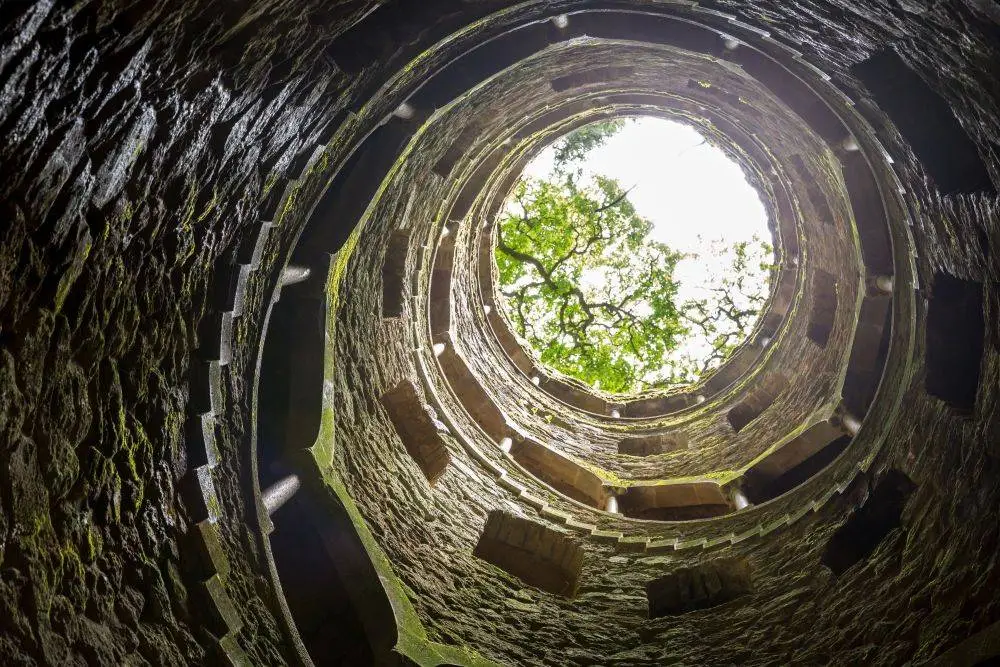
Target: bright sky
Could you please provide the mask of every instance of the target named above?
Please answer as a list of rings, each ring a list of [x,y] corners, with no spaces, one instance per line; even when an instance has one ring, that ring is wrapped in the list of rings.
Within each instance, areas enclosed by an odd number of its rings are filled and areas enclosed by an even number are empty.
[[[604,145],[590,152],[582,166],[586,175],[602,174],[617,179],[624,189],[632,188],[629,197],[637,212],[654,223],[653,237],[677,251],[688,253],[704,253],[701,257],[683,260],[677,264],[674,276],[679,281],[678,302],[702,296],[710,275],[719,273],[728,263],[726,258],[716,258],[706,252],[711,241],[721,240],[727,245],[757,237],[770,243],[766,212],[757,193],[748,183],[740,167],[719,149],[709,144],[692,126],[653,117],[641,117],[630,121]],[[551,174],[555,149],[549,146],[526,168],[525,175],[544,178]],[[676,353],[697,355],[707,344],[704,340],[689,339],[682,342]]]

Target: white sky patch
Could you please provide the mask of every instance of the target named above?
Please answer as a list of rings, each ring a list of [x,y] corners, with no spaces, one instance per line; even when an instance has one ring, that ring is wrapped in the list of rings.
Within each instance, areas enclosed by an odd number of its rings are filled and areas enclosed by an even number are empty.
[[[581,165],[585,178],[599,174],[617,179],[623,188],[630,189],[629,198],[638,213],[653,222],[652,238],[679,252],[700,256],[684,259],[678,263],[674,275],[679,283],[678,302],[703,296],[718,275],[729,266],[731,254],[719,257],[709,252],[711,242],[721,242],[726,246],[756,238],[771,242],[766,211],[756,191],[747,181],[741,168],[720,149],[710,144],[692,126],[653,117],[640,117],[630,121],[602,146],[591,151]],[[552,176],[555,148],[551,145],[526,167],[524,175],[539,178]],[[673,354],[707,358],[711,343],[695,335],[683,339]]]

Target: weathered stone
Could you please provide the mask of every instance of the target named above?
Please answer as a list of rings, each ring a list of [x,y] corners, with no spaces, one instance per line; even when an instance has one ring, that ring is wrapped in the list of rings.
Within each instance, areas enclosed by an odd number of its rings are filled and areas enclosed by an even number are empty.
[[[745,559],[729,558],[710,561],[692,568],[682,568],[649,583],[646,588],[649,605],[649,617],[653,618],[690,612],[720,605],[752,592],[753,588],[749,563]]]
[[[342,502],[369,531],[350,565],[382,563],[400,615],[376,621],[433,652],[390,659],[424,664],[923,664],[973,664],[996,656],[998,508],[998,221],[997,2],[857,2],[616,3],[617,12],[570,0],[557,27],[551,3],[348,1],[243,6],[204,2],[130,3],[24,2],[5,6],[0,51],[0,155],[9,167],[0,188],[0,649],[9,664],[298,664],[303,661],[267,562],[253,490],[271,470],[254,457],[269,447],[255,380],[278,273],[294,251],[312,259],[337,253],[338,294],[327,340],[332,375],[316,385],[329,397],[327,469],[343,483]],[[424,304],[432,267],[419,264],[435,226],[453,209],[463,221],[451,231],[461,240],[488,217],[477,195],[487,183],[498,203],[515,174],[491,180],[522,139],[532,151],[551,125],[617,104],[648,110],[664,99],[718,142],[742,132],[735,148],[787,243],[762,336],[706,384],[704,393],[623,405],[617,426],[531,388],[532,361],[515,342],[466,335],[498,309],[469,286],[480,276],[456,243],[447,324],[471,374],[487,383],[498,419],[483,433],[444,384],[435,384],[439,414],[455,427],[453,452],[469,469],[428,486],[381,410],[380,391],[415,371],[414,347],[428,319],[405,301],[404,317],[381,318],[379,273],[391,230],[406,228],[414,261],[405,283]],[[580,506],[513,469],[496,446],[512,420],[545,446],[633,482],[738,474],[811,416],[838,403],[837,354],[872,369],[845,382],[843,399],[865,423],[858,439],[789,492],[731,516],[672,524],[639,521]],[[580,543],[530,538],[560,568],[576,571],[585,596],[515,595],[524,584],[473,556],[483,515],[533,502],[566,521]],[[753,590],[722,609],[647,621],[641,593],[668,568],[699,568],[707,548],[734,559],[754,555]],[[834,584],[820,561],[838,527],[862,520],[879,494],[860,505],[857,471],[890,468],[919,483],[884,541],[847,547],[855,555]],[[329,637],[314,662],[374,663],[348,596],[323,580],[344,606],[315,636]],[[863,275],[913,267],[892,295],[890,332],[853,334]],[[735,436],[717,406],[740,403],[761,386],[758,359],[784,373],[790,388]],[[821,353],[804,332],[815,302],[799,297],[817,266],[837,278],[835,317]],[[652,457],[619,456],[618,444],[662,410],[689,446]],[[229,572],[203,589],[202,556],[184,538],[210,518]],[[675,580],[677,595],[700,606],[724,597],[728,579],[715,571]],[[948,309],[940,276],[973,285],[981,318],[975,324]],[[314,208],[323,231],[301,235]],[[845,122],[860,150],[844,153]],[[391,115],[406,100],[414,111],[408,120]]]
[[[575,593],[582,563],[583,551],[579,546],[572,543],[567,536],[543,525],[515,516],[500,512],[492,512],[489,517],[473,554],[504,570],[528,584],[551,593],[572,598]]]

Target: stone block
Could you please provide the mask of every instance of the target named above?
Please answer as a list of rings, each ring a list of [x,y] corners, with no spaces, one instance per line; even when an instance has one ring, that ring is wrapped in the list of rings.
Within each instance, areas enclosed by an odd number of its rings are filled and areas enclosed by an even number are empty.
[[[200,589],[203,600],[202,608],[209,628],[217,636],[223,636],[238,632],[242,627],[242,622],[239,612],[233,602],[225,588],[224,578],[217,573],[202,583]]]
[[[769,478],[776,478],[787,472],[841,437],[844,433],[840,425],[830,420],[824,420],[814,425],[789,442],[785,444],[751,467],[752,473],[763,475]]]
[[[438,356],[438,360],[452,389],[469,413],[489,436],[498,441],[507,435],[506,419],[494,402],[493,398],[482,386],[470,370],[464,358],[455,348],[454,344],[449,339],[443,352]]]
[[[207,465],[190,469],[180,485],[184,500],[192,516],[195,521],[207,520],[213,523],[217,521],[220,515],[220,505],[215,488],[211,470]]]
[[[489,516],[480,539],[475,548],[474,555],[496,566],[529,585],[554,594],[571,597],[575,594],[582,566],[583,552],[581,547],[564,534],[536,522],[501,511],[492,511]]]
[[[691,568],[682,568],[648,583],[646,588],[650,618],[677,615],[717,606],[752,592],[753,588],[749,562],[742,557],[716,559]]]
[[[618,445],[619,454],[624,454],[642,457],[651,456],[686,449],[688,445],[688,438],[686,434],[680,433],[664,433],[642,436],[634,436],[622,439]]]
[[[686,408],[694,404],[695,398],[692,394],[683,393],[660,396],[653,396],[627,402],[622,406],[621,411],[622,416],[627,418],[644,417],[667,414]]]
[[[531,438],[521,438],[515,442],[511,452],[514,459],[528,471],[557,490],[578,501],[602,510],[607,498],[607,492],[600,477],[569,458]]]
[[[646,551],[649,542],[649,538],[644,536],[624,536],[616,543],[616,551],[623,553],[642,553]]]
[[[216,415],[220,413],[223,407],[221,368],[219,361],[194,360],[191,367],[191,375],[189,407],[194,415],[203,415],[207,414]]]
[[[226,667],[251,667],[252,663],[239,644],[234,633],[230,633],[218,640],[215,646],[216,659],[217,663]]]
[[[572,515],[570,513],[558,510],[548,505],[546,505],[541,511],[542,516],[561,523],[567,523],[570,519]]]
[[[210,521],[204,520],[196,523],[191,527],[189,537],[195,565],[199,578],[207,579],[216,574],[226,577],[230,570],[230,565],[221,543],[217,525]]]
[[[632,76],[636,68],[629,66],[610,66],[606,67],[597,67],[553,79],[550,85],[554,91],[559,92],[590,85],[605,83],[615,83]]]
[[[626,492],[618,497],[619,506],[623,514],[633,518],[663,520],[683,520],[713,517],[728,513],[731,508],[728,499],[719,484],[713,481],[698,481],[694,482],[641,484],[630,487]]]
[[[186,423],[185,430],[185,440],[189,466],[194,467],[206,466],[212,468],[218,465],[220,458],[215,431],[215,417],[209,413],[191,416]]]
[[[387,412],[407,452],[418,465],[431,485],[444,473],[451,461],[451,456],[444,442],[442,431],[443,427],[420,397],[415,384],[410,380],[404,380],[391,390],[382,395],[381,401]]]

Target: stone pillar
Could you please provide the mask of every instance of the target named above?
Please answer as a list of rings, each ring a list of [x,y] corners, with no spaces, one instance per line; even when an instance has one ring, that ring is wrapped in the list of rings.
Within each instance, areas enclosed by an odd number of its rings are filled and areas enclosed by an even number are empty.
[[[262,493],[262,501],[267,511],[268,516],[272,516],[281,507],[294,496],[301,486],[301,481],[298,475],[291,474],[278,481],[267,489]]]
[[[282,271],[281,282],[282,287],[292,285],[303,282],[308,279],[311,274],[310,268],[297,265],[289,265]]]
[[[856,436],[861,426],[861,420],[850,413],[845,411],[840,417],[842,427],[845,432],[851,436]]]

